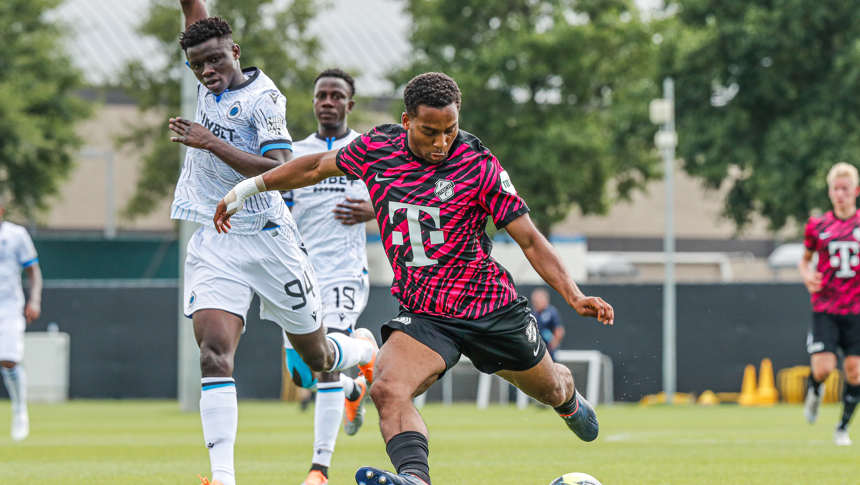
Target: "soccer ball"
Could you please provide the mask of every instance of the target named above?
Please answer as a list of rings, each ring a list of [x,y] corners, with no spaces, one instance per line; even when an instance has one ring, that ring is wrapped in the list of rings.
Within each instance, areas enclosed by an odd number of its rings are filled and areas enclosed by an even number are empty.
[[[583,473],[575,472],[566,474],[552,481],[549,485],[602,485],[599,481],[590,475]]]

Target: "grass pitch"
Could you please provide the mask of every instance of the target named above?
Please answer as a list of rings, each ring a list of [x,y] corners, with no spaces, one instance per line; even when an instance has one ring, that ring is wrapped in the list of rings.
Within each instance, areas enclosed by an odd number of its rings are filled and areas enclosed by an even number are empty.
[[[818,425],[806,425],[799,406],[777,406],[772,408],[704,407],[642,407],[629,404],[598,408],[602,433],[595,443],[580,443],[549,409],[492,406],[484,412],[465,404],[448,408],[433,404],[421,411],[431,429],[431,468],[435,485],[545,485],[558,476],[576,470],[594,475],[605,485],[684,484],[781,484],[785,483],[854,484],[860,482],[860,446],[837,448],[832,443],[832,432],[841,406],[824,406]],[[65,405],[31,405],[31,436],[19,444],[8,438],[9,402],[0,403],[0,484],[53,485],[151,484],[198,485],[195,473],[209,475],[209,464],[198,415],[179,412],[176,402],[144,401],[75,401]],[[240,485],[300,485],[310,466],[313,414],[300,412],[295,404],[268,402],[240,402],[240,421],[236,452],[237,479]],[[354,485],[353,473],[361,464],[391,468],[377,427],[376,411],[371,407],[364,429],[354,438],[341,433],[330,473],[331,485]]]

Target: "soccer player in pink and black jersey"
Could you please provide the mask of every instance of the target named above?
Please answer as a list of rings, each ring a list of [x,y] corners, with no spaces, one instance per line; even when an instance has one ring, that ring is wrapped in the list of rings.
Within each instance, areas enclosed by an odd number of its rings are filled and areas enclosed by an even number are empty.
[[[428,430],[411,400],[424,392],[465,354],[481,372],[496,373],[542,403],[553,406],[572,431],[583,441],[593,441],[598,435],[598,421],[591,405],[577,392],[569,369],[552,362],[523,296],[518,296],[510,273],[491,257],[492,242],[484,231],[489,217],[499,229],[505,228],[522,249],[534,268],[580,315],[596,317],[605,324],[614,323],[613,307],[597,297],[587,297],[579,290],[560,256],[537,230],[528,215],[529,210],[499,162],[477,137],[459,129],[460,91],[455,81],[442,73],[425,73],[409,81],[404,92],[405,109],[400,124],[382,125],[357,138],[340,150],[300,157],[259,177],[239,183],[217,206],[214,222],[221,231],[230,230],[229,215],[241,209],[244,199],[262,190],[286,190],[315,184],[324,178],[342,175],[363,180],[369,190],[385,250],[395,274],[391,292],[401,303],[401,313],[382,327],[384,343],[368,381],[374,382],[369,392],[380,414],[380,428],[396,473],[362,466],[356,474],[357,483],[369,485],[430,485]]]
[[[860,191],[858,169],[846,163],[837,163],[830,171],[827,177],[830,199],[834,209],[819,217],[811,217],[806,225],[804,242],[806,250],[798,268],[811,295],[813,311],[813,324],[807,339],[807,350],[811,355],[811,369],[804,409],[806,420],[812,424],[817,417],[824,390],[824,381],[835,368],[837,361],[836,350],[840,347],[844,355],[845,387],[843,395],[843,414],[834,432],[834,444],[844,446],[852,443],[848,433],[848,426],[860,398],[860,273],[860,221],[856,201]],[[819,256],[817,266],[814,270],[810,264],[815,253]]]

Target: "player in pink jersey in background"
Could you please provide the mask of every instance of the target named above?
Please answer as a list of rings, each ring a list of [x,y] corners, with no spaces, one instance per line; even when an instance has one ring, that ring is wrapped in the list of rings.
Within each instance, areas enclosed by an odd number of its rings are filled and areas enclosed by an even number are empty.
[[[806,420],[813,424],[817,417],[824,390],[824,381],[837,365],[836,350],[841,349],[844,355],[845,387],[843,395],[843,414],[834,432],[834,442],[840,446],[851,445],[848,426],[860,397],[860,273],[860,216],[855,202],[860,192],[858,169],[846,163],[838,163],[830,171],[827,177],[830,199],[834,209],[819,217],[811,217],[806,225],[804,241],[806,251],[798,267],[805,285],[811,294],[813,313],[813,324],[807,339],[807,350],[811,355],[811,369],[804,409]],[[812,270],[811,263],[816,253],[818,257],[817,267]]]
[[[460,90],[452,78],[440,73],[425,73],[409,81],[404,92],[405,109],[400,125],[381,125],[339,150],[300,157],[255,179],[239,183],[217,206],[214,222],[220,231],[230,230],[229,216],[241,208],[244,200],[264,190],[287,190],[314,184],[325,178],[344,174],[364,181],[373,203],[385,250],[395,275],[391,290],[401,304],[400,314],[382,327],[383,345],[369,380],[374,381],[370,393],[380,415],[380,426],[395,473],[367,466],[357,470],[356,482],[367,485],[430,485],[428,430],[411,399],[423,393],[465,354],[482,373],[496,373],[542,403],[553,406],[572,431],[583,441],[592,441],[598,436],[598,422],[592,406],[576,391],[569,368],[553,363],[523,297],[517,295],[511,275],[489,255],[493,245],[485,231],[488,218],[517,242],[534,268],[580,315],[596,317],[605,324],[614,323],[613,307],[599,298],[585,296],[576,285],[561,257],[532,224],[525,202],[518,196],[509,176],[489,150],[474,136],[459,129]]]

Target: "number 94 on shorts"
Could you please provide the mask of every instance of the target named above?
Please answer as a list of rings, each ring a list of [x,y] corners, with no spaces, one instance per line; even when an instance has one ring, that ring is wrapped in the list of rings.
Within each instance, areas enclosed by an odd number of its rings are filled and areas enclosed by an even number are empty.
[[[197,231],[188,243],[184,283],[184,313],[190,317],[200,309],[218,309],[240,316],[244,321],[254,293],[261,298],[260,318],[278,323],[287,333],[300,334],[311,333],[320,327],[322,316],[320,290],[310,260],[301,245],[301,240],[292,224],[285,224],[250,235],[218,234],[214,228],[206,226]]]

